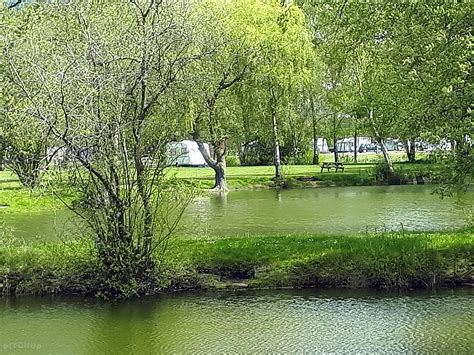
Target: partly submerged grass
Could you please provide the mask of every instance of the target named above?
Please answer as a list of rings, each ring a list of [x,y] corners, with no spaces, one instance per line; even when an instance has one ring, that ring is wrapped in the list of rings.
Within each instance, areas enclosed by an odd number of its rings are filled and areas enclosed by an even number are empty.
[[[473,282],[473,254],[474,248],[473,229],[455,232],[395,233],[375,234],[357,234],[345,236],[319,235],[298,235],[272,236],[262,235],[222,238],[174,239],[158,266],[156,292],[187,289],[241,287],[307,287],[311,286],[340,287],[423,288],[429,287],[451,286]],[[4,293],[94,293],[100,291],[102,282],[93,246],[90,241],[84,240],[58,244],[31,244],[15,245],[8,243],[0,244],[0,282]]]
[[[0,206],[5,206],[9,207],[0,209],[0,221],[2,213],[15,213],[30,212],[46,210],[51,210],[57,208],[64,208],[64,204],[63,201],[69,203],[73,200],[73,196],[65,194],[64,191],[59,191],[59,194],[55,194],[51,190],[38,188],[32,191],[25,189],[2,189],[0,186]]]

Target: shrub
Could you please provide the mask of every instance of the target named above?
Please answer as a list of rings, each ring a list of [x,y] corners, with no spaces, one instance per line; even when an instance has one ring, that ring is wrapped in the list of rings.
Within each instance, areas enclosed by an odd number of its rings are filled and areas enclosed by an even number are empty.
[[[375,180],[392,185],[398,185],[407,183],[407,178],[403,172],[402,169],[396,168],[393,173],[390,172],[386,163],[382,162],[375,165],[372,170],[373,175]]]
[[[230,167],[240,166],[240,160],[238,156],[227,156],[226,159],[226,164],[229,168]]]

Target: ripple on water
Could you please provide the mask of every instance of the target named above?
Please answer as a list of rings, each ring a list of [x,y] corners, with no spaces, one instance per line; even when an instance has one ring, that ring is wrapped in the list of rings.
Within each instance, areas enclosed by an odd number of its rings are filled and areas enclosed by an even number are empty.
[[[474,353],[474,331],[473,290],[445,292],[440,295],[429,295],[412,294],[408,296],[384,293],[372,293],[340,290],[324,292],[312,290],[294,291],[264,291],[241,293],[221,293],[186,295],[176,295],[111,304],[102,302],[58,298],[19,299],[14,302],[0,302],[0,345],[15,341],[26,341],[41,345],[45,353],[223,353],[320,352],[419,353]]]

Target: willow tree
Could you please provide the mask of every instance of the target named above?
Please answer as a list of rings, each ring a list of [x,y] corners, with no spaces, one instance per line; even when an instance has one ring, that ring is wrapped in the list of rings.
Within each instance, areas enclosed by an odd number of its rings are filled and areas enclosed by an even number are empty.
[[[301,71],[292,68],[301,68],[305,60],[304,54],[308,47],[307,37],[303,14],[296,6],[282,6],[278,1],[264,1],[240,0],[231,2],[214,0],[207,0],[200,4],[202,22],[208,25],[200,36],[207,45],[203,51],[209,54],[206,58],[196,63],[193,69],[188,73],[204,80],[197,84],[194,92],[189,100],[189,114],[194,117],[192,130],[192,134],[209,166],[215,170],[214,191],[224,191],[228,189],[225,177],[225,156],[228,149],[228,141],[236,131],[242,121],[238,101],[242,91],[254,92],[255,85],[259,86],[258,93],[265,91],[266,102],[272,102],[273,112],[272,117],[276,157],[279,155],[276,115],[277,105],[283,92]],[[209,140],[213,149],[214,158],[208,155],[203,146],[205,140]],[[280,167],[280,160],[278,156],[275,161]]]
[[[267,38],[266,45],[258,54],[258,67],[255,73],[255,86],[248,88],[259,100],[255,102],[266,102],[259,107],[266,112],[266,120],[271,128],[271,133],[274,150],[275,179],[282,179],[280,144],[281,140],[279,129],[279,120],[284,120],[285,116],[280,114],[286,113],[286,119],[290,114],[287,109],[292,106],[295,93],[300,93],[305,86],[307,86],[312,76],[313,62],[316,58],[311,41],[311,37],[306,26],[306,19],[302,11],[294,4],[275,7],[275,11],[268,13],[269,19],[266,31]]]
[[[264,47],[268,46],[268,28],[274,20],[272,16],[280,5],[272,2],[241,0],[231,2],[216,0],[203,0],[198,7],[201,25],[198,34],[204,46],[202,51],[209,54],[197,62],[189,72],[190,77],[199,78],[194,81],[188,98],[189,110],[188,116],[192,118],[192,137],[198,144],[199,148],[207,163],[215,171],[215,181],[212,191],[228,191],[225,173],[226,165],[225,159],[228,149],[228,141],[231,135],[236,132],[239,120],[235,98],[235,89],[238,84],[246,85],[247,80],[253,76],[258,68],[258,58]],[[212,156],[208,154],[204,146],[204,141],[209,141],[212,148]]]
[[[447,167],[440,172],[439,182],[443,182],[443,193],[450,194],[455,190],[464,190],[472,183],[474,174],[474,164],[472,138],[474,123],[472,116],[473,88],[472,50],[472,16],[474,5],[469,2],[460,3],[442,2],[434,6],[421,2],[404,4],[403,11],[393,11],[392,20],[396,25],[392,35],[394,39],[390,57],[396,67],[401,82],[402,90],[396,91],[404,97],[405,106],[412,111],[405,114],[400,123],[399,130],[406,133],[418,132],[423,139],[438,144],[442,141],[451,143],[452,151],[440,152],[439,159]],[[413,137],[407,134],[408,139]]]
[[[50,129],[56,140],[64,146],[70,158],[66,176],[71,179],[70,187],[81,197],[71,208],[86,221],[93,234],[98,256],[103,272],[105,289],[100,291],[113,295],[128,295],[149,292],[153,285],[156,262],[154,251],[165,244],[181,215],[186,198],[164,180],[163,171],[167,164],[165,153],[170,121],[161,114],[169,93],[181,79],[184,68],[200,55],[194,50],[193,23],[189,19],[193,10],[189,1],[145,0],[94,2],[83,0],[65,4],[61,1],[38,4],[36,15],[30,19],[20,42],[8,37],[3,43],[3,60],[7,65],[10,83],[16,88],[15,95],[23,104],[14,108],[20,113],[27,114]],[[17,16],[25,16],[26,6],[18,11]]]
[[[312,24],[315,45],[320,51],[329,77],[326,93],[332,99],[328,101],[333,111],[342,110],[339,114],[355,116],[364,123],[381,147],[389,174],[393,173],[393,165],[385,144],[385,140],[391,132],[391,126],[396,118],[399,101],[393,92],[394,68],[387,54],[391,47],[390,31],[392,25],[386,12],[387,4],[338,3],[323,1],[301,0]],[[334,90],[335,85],[338,89]]]
[[[215,172],[215,181],[212,191],[228,191],[225,172],[226,168],[225,157],[227,153],[229,136],[235,129],[236,116],[232,104],[233,88],[248,77],[253,69],[253,58],[260,44],[251,37],[254,32],[259,33],[264,25],[260,20],[263,10],[259,3],[247,0],[241,0],[233,2],[225,2],[217,0],[205,0],[198,5],[199,20],[201,24],[198,34],[204,47],[200,50],[208,54],[193,65],[188,75],[198,79],[193,82],[193,88],[189,88],[188,105],[188,116],[191,121],[191,137],[197,142],[198,147],[206,162]],[[204,141],[209,141],[212,149],[212,156],[204,147]]]
[[[376,139],[382,143],[385,137],[390,136],[406,140],[409,159],[414,160],[414,140],[421,137],[438,143],[442,139],[447,139],[460,148],[454,161],[465,161],[451,170],[458,170],[460,179],[471,180],[463,167],[472,166],[472,161],[461,157],[470,157],[471,145],[468,138],[472,131],[472,55],[470,48],[472,41],[472,28],[470,20],[473,7],[472,3],[436,2],[438,3],[388,1],[376,3],[340,2],[313,0],[299,0],[303,5],[312,25],[316,47],[320,49],[326,66],[339,70],[341,84],[345,92],[356,99],[352,100],[353,112],[365,112],[365,122]],[[389,156],[384,148],[388,169],[392,171]],[[448,174],[448,179],[454,178]]]

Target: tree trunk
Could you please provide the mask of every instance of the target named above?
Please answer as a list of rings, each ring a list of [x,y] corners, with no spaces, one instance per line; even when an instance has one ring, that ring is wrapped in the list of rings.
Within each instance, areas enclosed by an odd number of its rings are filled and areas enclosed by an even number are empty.
[[[381,147],[385,162],[386,162],[390,174],[393,174],[394,172],[393,164],[388,151],[385,144],[384,139],[380,137],[378,137],[377,140]]]
[[[311,95],[310,99],[312,114],[312,125],[313,145],[313,155],[312,164],[314,165],[318,165],[319,163],[319,152],[317,143],[316,128],[316,118],[313,98]]]
[[[35,189],[39,185],[41,176],[41,156],[36,154],[29,156],[25,156],[24,154],[15,152],[11,154],[11,162],[10,164],[12,169],[15,173],[20,181],[21,185],[31,190]]]
[[[333,143],[334,159],[336,163],[337,161],[338,163],[339,159],[337,144],[337,137],[335,133],[334,132],[333,139]]]
[[[357,139],[358,141],[357,128],[354,132],[354,152],[353,150],[354,163],[357,163],[357,156],[358,150]]]
[[[411,141],[408,140],[403,143],[404,147],[407,157],[407,161],[410,161],[410,146],[409,142]]]
[[[2,144],[1,138],[0,140],[0,171],[2,171],[6,168],[4,166],[5,154],[5,149],[4,144]]]
[[[393,174],[394,172],[393,164],[388,151],[385,144],[384,140],[380,135],[376,126],[373,120],[373,110],[371,109],[369,113],[369,120],[372,126],[373,131],[377,142],[381,147],[385,162],[386,162],[387,167],[390,174]]]
[[[228,191],[228,187],[225,174],[225,169],[226,165],[225,163],[225,159],[221,162],[217,162],[217,164],[216,165],[212,167],[215,173],[215,183],[212,189],[214,191],[224,191],[222,192]]]
[[[411,163],[415,162],[416,154],[416,148],[415,141],[413,140],[406,140],[408,141],[404,144],[407,156],[408,162],[412,162]]]
[[[224,138],[217,138],[214,128],[215,116],[215,104],[219,93],[222,89],[220,88],[212,97],[207,100],[207,105],[209,117],[209,131],[214,140],[212,147],[215,155],[215,160],[211,158],[203,143],[200,138],[200,134],[197,123],[195,125],[193,135],[193,140],[197,143],[199,151],[200,151],[206,163],[214,170],[215,176],[215,181],[214,185],[210,190],[214,192],[228,192],[228,187],[225,174],[226,164],[225,160],[226,148],[226,143]]]
[[[455,151],[456,149],[457,143],[455,139],[450,139],[451,149],[451,151]]]
[[[275,174],[275,178],[277,179],[282,179],[281,166],[280,149],[279,144],[278,133],[277,122],[276,111],[274,107],[272,105],[272,124],[274,143],[274,156]]]
[[[317,144],[317,138],[313,138],[313,155],[312,164],[315,165],[319,165],[319,152]]]
[[[247,156],[248,142],[244,142],[241,146],[239,152],[239,157],[240,163],[243,167],[244,166],[247,164]]]
[[[213,191],[220,192],[224,192],[228,191],[228,187],[226,179],[225,170],[226,166],[225,157],[224,153],[221,151],[221,147],[216,147],[215,151],[216,155],[216,160],[212,159],[208,153],[205,147],[203,142],[198,139],[198,136],[195,131],[194,139],[198,145],[198,148],[207,164],[214,170],[215,176],[215,181],[214,186],[210,189]],[[226,143],[221,142],[221,146]]]
[[[319,163],[319,154],[317,142],[316,131],[316,121],[314,115],[313,118],[312,122],[313,136],[313,155],[312,164],[314,165],[318,165]]]

